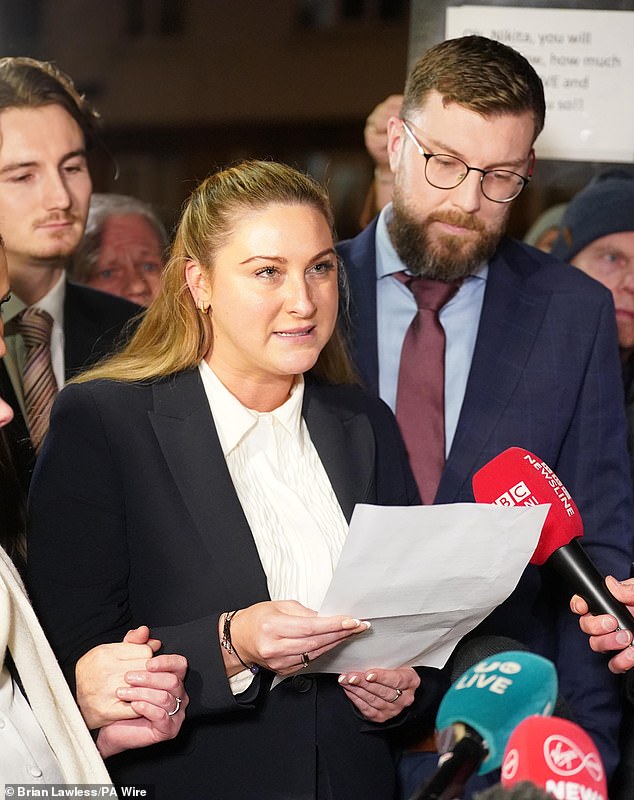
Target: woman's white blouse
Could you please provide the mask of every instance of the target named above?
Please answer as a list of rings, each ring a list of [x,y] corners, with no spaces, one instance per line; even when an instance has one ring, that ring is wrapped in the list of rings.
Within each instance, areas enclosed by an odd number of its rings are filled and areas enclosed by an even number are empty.
[[[286,403],[271,412],[258,412],[247,408],[223,385],[206,362],[201,361],[199,368],[222,448],[234,486],[252,532],[265,574],[271,600],[293,599],[312,609],[318,610],[329,584],[347,534],[348,525],[301,414],[305,381],[300,375]]]

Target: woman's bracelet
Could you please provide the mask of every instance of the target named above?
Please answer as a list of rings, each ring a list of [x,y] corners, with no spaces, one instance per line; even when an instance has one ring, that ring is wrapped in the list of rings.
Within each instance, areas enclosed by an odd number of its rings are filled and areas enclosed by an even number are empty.
[[[249,665],[243,661],[232,642],[231,635],[231,622],[239,609],[229,612],[224,612],[224,617],[223,630],[221,642],[221,646],[230,654],[234,654],[243,667],[248,670],[254,675],[258,674],[260,667],[254,663]]]

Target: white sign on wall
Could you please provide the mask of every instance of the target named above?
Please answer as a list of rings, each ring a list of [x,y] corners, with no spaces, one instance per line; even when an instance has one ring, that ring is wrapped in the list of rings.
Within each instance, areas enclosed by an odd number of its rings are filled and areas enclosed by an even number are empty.
[[[537,140],[537,157],[549,159],[634,163],[634,11],[620,11],[526,8],[520,7],[464,5],[447,8],[445,38],[477,34],[501,41],[519,51],[529,60],[544,83],[547,108],[545,129]]]

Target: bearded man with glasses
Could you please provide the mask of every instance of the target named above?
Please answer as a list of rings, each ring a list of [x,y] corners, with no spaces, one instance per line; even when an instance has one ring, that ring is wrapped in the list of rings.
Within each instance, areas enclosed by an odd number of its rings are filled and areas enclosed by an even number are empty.
[[[359,236],[338,245],[351,285],[350,334],[353,356],[367,387],[381,396],[396,413],[424,503],[473,502],[472,474],[506,448],[519,445],[538,455],[558,474],[579,506],[585,525],[584,546],[603,574],[626,577],[632,559],[634,527],[617,338],[611,294],[587,276],[537,250],[504,235],[511,206],[532,177],[535,141],[545,122],[543,84],[527,60],[512,48],[481,36],[466,36],[436,44],[415,63],[406,83],[402,112],[388,121],[388,156],[394,179],[393,200]],[[575,718],[594,738],[609,775],[618,763],[619,689],[616,677],[607,673],[604,657],[590,652],[568,607],[567,589],[545,569],[528,566],[512,596],[489,616],[475,633],[511,636],[557,664],[561,693]],[[406,750],[402,763],[402,797],[408,797],[436,764],[434,755]],[[420,752],[434,748],[414,723],[410,733]],[[441,297],[433,303],[421,299],[426,291]]]

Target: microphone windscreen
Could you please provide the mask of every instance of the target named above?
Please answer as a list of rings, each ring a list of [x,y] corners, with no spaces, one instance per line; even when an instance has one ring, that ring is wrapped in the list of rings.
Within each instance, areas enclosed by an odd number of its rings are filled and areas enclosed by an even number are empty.
[[[539,565],[545,563],[554,551],[567,544],[573,539],[583,535],[583,525],[579,511],[568,491],[553,471],[539,458],[523,448],[511,447],[501,453],[476,472],[472,482],[475,500],[479,502],[507,506],[528,506],[549,503],[551,507],[543,527],[539,542],[531,559],[531,563]]]
[[[481,775],[500,767],[505,746],[511,733],[520,721],[528,716],[536,714],[551,714],[557,697],[557,677],[555,668],[551,661],[533,653],[518,651],[506,651],[482,660],[475,664],[454,682],[441,701],[436,720],[436,729],[441,732],[457,723],[463,723],[473,729],[485,742],[488,752],[479,769]]]
[[[449,663],[451,684],[455,681],[470,667],[477,662],[495,654],[511,650],[525,652],[533,652],[523,643],[510,637],[495,635],[485,635],[463,640],[456,648]],[[568,703],[562,695],[558,694],[552,713],[556,716],[574,720],[574,715]],[[634,678],[634,671],[631,676]]]
[[[509,738],[502,765],[501,774],[502,785],[508,787],[527,780],[552,793],[554,797],[569,798],[587,798],[591,800],[607,800],[607,789],[605,772],[597,748],[588,734],[575,723],[561,718],[532,716],[520,722]]]
[[[462,676],[467,669],[482,660],[505,651],[516,651],[529,652],[529,648],[521,642],[510,637],[494,635],[483,635],[461,641],[452,654],[450,664],[450,679],[452,683]]]

